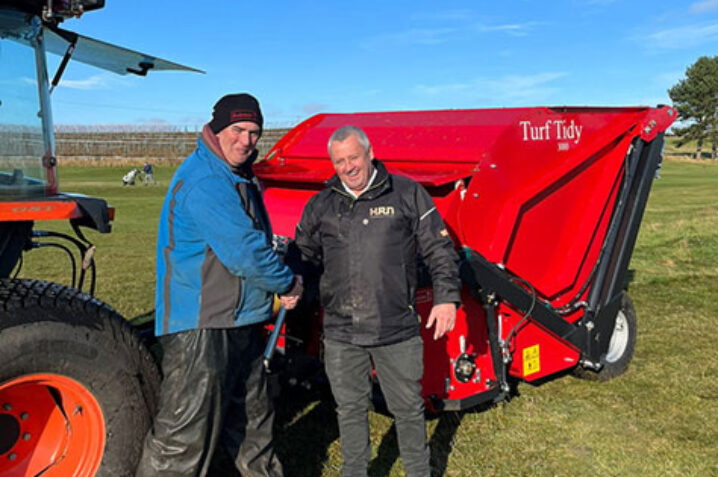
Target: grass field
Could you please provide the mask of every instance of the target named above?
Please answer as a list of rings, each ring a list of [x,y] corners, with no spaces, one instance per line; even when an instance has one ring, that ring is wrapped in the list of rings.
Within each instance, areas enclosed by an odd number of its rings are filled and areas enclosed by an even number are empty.
[[[635,357],[626,375],[605,384],[565,377],[537,387],[521,384],[518,398],[483,411],[447,414],[429,420],[434,476],[718,476],[718,348],[715,344],[718,328],[718,164],[707,161],[667,161],[652,191],[631,266],[637,272],[630,293],[637,309],[639,333]],[[97,244],[98,280],[97,295],[129,318],[153,309],[156,221],[172,170],[159,168],[155,171],[160,187],[121,187],[122,168],[61,168],[62,189],[106,198],[117,210],[112,235],[87,234]],[[294,396],[284,400],[282,427],[278,432],[279,452],[290,476],[340,476],[340,461],[338,432],[330,402]],[[372,413],[373,457],[370,476],[403,476],[390,418]],[[64,255],[51,249],[28,253],[21,275],[67,282],[69,268]],[[53,230],[70,230],[63,224],[53,224]]]

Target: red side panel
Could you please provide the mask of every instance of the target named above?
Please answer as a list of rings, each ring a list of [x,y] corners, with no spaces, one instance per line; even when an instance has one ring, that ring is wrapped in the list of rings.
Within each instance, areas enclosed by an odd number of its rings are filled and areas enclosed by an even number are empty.
[[[490,390],[497,381],[493,368],[489,346],[488,334],[484,319],[484,314],[479,303],[471,297],[470,292],[465,289],[462,293],[462,305],[457,311],[457,318],[454,330],[439,340],[433,340],[434,329],[421,328],[424,345],[424,373],[422,384],[424,396],[442,399],[461,400]],[[461,346],[462,336],[464,343],[464,351],[475,357],[478,372],[467,382],[460,381],[453,371],[453,360],[462,353]],[[417,310],[424,319],[428,317],[433,301],[431,288],[424,288],[417,291]]]
[[[558,113],[545,110],[530,110],[521,112],[481,163],[469,186],[458,217],[462,242],[495,263],[503,263],[509,270],[529,281],[542,296],[555,299],[573,295],[587,277],[597,257],[621,177],[625,155],[642,119],[650,108],[611,111]]]

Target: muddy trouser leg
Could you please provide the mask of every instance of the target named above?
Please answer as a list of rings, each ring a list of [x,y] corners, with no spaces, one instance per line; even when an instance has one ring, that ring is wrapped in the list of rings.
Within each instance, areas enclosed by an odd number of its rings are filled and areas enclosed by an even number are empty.
[[[371,368],[370,355],[365,348],[346,343],[325,339],[325,367],[333,395],[337,405],[337,415],[340,433],[343,462],[342,473],[343,477],[366,477],[370,453],[368,411],[370,406],[371,384]]]
[[[226,385],[226,368],[228,361],[229,338],[226,330],[193,330],[165,336],[159,338],[163,351],[162,365],[164,376],[161,386],[158,411],[152,428],[146,437],[143,451],[136,477],[204,477],[207,473],[211,458],[217,445],[222,427],[223,389]]]
[[[234,386],[221,437],[221,444],[233,460],[236,467],[243,477],[283,477],[283,469],[275,453],[273,438],[274,410],[272,399],[268,389],[268,380],[262,365],[262,356],[264,348],[263,326],[261,324],[238,328],[230,333],[231,352],[230,367],[238,371]]]
[[[386,346],[370,348],[378,379],[389,410],[394,415],[400,453],[408,477],[430,477],[430,451],[427,443],[423,401],[420,381],[423,375],[423,346],[421,338],[418,336],[402,342]]]

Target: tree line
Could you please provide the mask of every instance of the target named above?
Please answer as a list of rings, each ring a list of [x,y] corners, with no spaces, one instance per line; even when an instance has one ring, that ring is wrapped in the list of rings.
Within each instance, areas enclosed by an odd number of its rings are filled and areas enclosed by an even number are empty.
[[[718,56],[709,57],[703,56],[687,68],[684,78],[667,91],[677,111],[681,125],[672,129],[679,138],[676,144],[679,147],[691,141],[696,141],[695,159],[701,158],[704,145],[710,143],[711,147],[710,157],[714,160],[718,159]]]

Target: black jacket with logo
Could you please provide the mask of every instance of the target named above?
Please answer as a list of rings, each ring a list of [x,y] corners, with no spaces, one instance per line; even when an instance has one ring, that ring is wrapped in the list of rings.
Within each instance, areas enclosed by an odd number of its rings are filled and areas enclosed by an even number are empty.
[[[417,252],[427,266],[432,280],[435,304],[460,302],[460,283],[457,264],[458,258],[444,224],[429,195],[423,187],[411,179],[389,174],[381,162],[373,160],[377,174],[371,186],[356,199],[347,193],[336,174],[327,183],[327,188],[313,197],[306,206],[296,232],[295,241],[305,259],[323,268],[320,284],[320,296],[324,311],[324,335],[330,339],[364,346],[385,345],[403,341],[419,334],[419,321],[413,304],[417,283]]]

